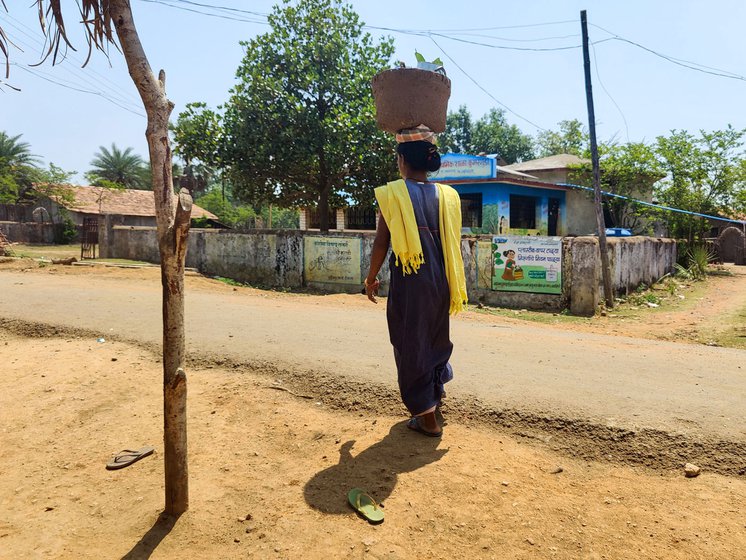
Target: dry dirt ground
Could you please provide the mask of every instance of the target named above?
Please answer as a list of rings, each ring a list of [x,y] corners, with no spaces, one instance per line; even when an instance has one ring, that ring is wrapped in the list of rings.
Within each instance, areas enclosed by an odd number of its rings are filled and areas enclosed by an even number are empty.
[[[0,558],[217,558],[524,559],[746,559],[746,479],[705,472],[688,480],[679,468],[650,469],[617,463],[614,459],[584,460],[551,449],[540,440],[485,426],[461,406],[446,403],[444,414],[449,421],[442,440],[422,437],[405,429],[405,410],[384,400],[353,385],[344,389],[344,402],[334,402],[325,391],[291,385],[267,368],[261,371],[206,362],[189,365],[190,510],[176,522],[158,518],[163,505],[162,392],[159,358],[143,347],[108,340],[99,344],[93,334],[27,326],[0,334]],[[702,340],[710,329],[746,306],[745,274],[715,278],[689,292],[679,304],[575,321],[551,316],[544,328],[607,333],[619,330],[641,337],[676,339],[678,331],[691,333],[691,340]],[[344,496],[351,487],[363,487],[384,503],[385,523],[371,527],[349,510]],[[120,471],[106,471],[103,466],[118,450],[148,444],[155,446],[156,454]],[[87,275],[91,271],[77,267],[48,267],[40,270],[31,260],[4,262],[3,270],[29,269],[41,274]],[[151,282],[157,270],[95,269],[97,276]],[[190,288],[230,293],[236,288],[213,280],[191,277]],[[522,322],[526,314],[498,318],[475,312],[472,321]],[[368,305],[362,298],[342,295],[325,299],[346,306]],[[308,296],[237,289],[290,302]],[[319,400],[304,398],[305,392],[326,395]]]
[[[741,478],[706,473],[689,480],[679,471],[658,471],[571,459],[496,430],[450,421],[441,440],[426,438],[405,429],[403,416],[332,410],[327,405],[275,387],[282,381],[241,369],[191,368],[189,374],[190,510],[177,521],[159,520],[163,497],[161,381],[158,357],[139,347],[60,333],[53,337],[31,338],[0,330],[0,558],[194,558],[545,559],[746,559],[746,482]],[[351,487],[364,487],[385,505],[386,522],[374,527],[353,515],[344,498]],[[156,446],[156,454],[122,470],[108,472],[103,466],[117,450],[147,444]]]

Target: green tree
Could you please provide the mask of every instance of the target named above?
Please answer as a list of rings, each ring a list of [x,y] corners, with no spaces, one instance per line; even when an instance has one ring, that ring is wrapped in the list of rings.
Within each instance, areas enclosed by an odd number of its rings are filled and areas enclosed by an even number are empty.
[[[650,233],[652,221],[660,216],[649,206],[638,204],[636,200],[651,202],[654,183],[665,176],[652,147],[642,142],[625,144],[603,143],[599,145],[600,183],[602,191],[620,195],[627,198],[605,197],[603,203],[606,217],[607,227],[621,227],[629,229],[637,234]],[[592,164],[588,162],[574,167],[570,175],[571,182],[592,188]],[[578,154],[590,160],[590,152]],[[592,198],[593,193],[587,195]]]
[[[186,104],[186,110],[179,114],[175,125],[171,127],[175,142],[174,151],[185,163],[185,173],[191,172],[194,178],[192,187],[195,193],[204,193],[218,181],[223,185],[223,192],[225,183],[222,159],[224,130],[222,124],[222,115],[208,108],[205,103],[198,102]]]
[[[31,152],[31,148],[29,144],[20,140],[22,135],[10,136],[4,131],[0,131],[0,202],[13,203],[27,197],[33,184],[37,179],[39,158]]]
[[[124,188],[144,190],[151,190],[151,184],[150,170],[146,162],[129,147],[122,151],[113,143],[110,150],[103,146],[99,146],[99,152],[95,154],[94,158],[89,164],[93,167],[85,175],[87,180],[94,185],[103,185],[103,180],[120,185]]]
[[[656,139],[656,155],[666,175],[657,192],[658,197],[664,204],[693,212],[707,214],[730,214],[741,199],[744,187],[743,162],[744,153],[743,148],[745,130],[735,130],[730,125],[724,130],[709,132],[701,130],[698,138],[683,130],[673,130],[668,137],[661,136]],[[709,222],[700,217],[672,212],[667,218],[670,235],[680,238],[687,238],[690,242],[705,236],[709,229]]]
[[[449,112],[446,119],[446,130],[438,136],[439,147],[442,152],[463,153],[465,154],[474,153],[472,140],[473,130],[473,124],[472,117],[466,105],[461,105],[456,112]]]
[[[533,148],[533,140],[530,135],[523,134],[516,125],[509,125],[505,117],[505,110],[493,108],[474,124],[472,138],[472,153],[483,153],[496,154],[508,164],[533,159],[534,155]]]
[[[346,199],[361,203],[372,202],[372,187],[391,179],[396,174],[393,138],[376,129],[370,81],[375,74],[388,66],[394,47],[391,38],[377,42],[362,30],[362,22],[350,6],[330,0],[300,0],[294,5],[276,6],[267,19],[272,30],[243,44],[246,54],[237,72],[238,82],[226,107],[224,119],[225,135],[223,163],[228,171],[237,196],[254,204],[276,201],[285,206],[318,205],[322,230],[328,230],[328,210],[330,205]]]
[[[559,130],[555,131],[549,130],[540,132],[537,136],[536,143],[536,148],[538,157],[546,157],[561,154],[571,154],[579,156],[590,150],[589,144],[590,140],[589,135],[580,121],[576,119],[564,120],[558,123]]]

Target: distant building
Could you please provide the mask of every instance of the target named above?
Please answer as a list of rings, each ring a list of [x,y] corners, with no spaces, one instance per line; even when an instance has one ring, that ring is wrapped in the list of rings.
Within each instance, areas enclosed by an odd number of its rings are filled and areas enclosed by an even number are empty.
[[[92,186],[59,185],[54,187],[54,193],[46,197],[47,189],[39,188],[40,198],[38,206],[46,208],[53,222],[61,221],[61,207],[66,215],[77,225],[82,225],[85,218],[93,218],[104,215],[115,215],[115,225],[140,226],[156,227],[154,191],[127,189],[115,190]],[[191,219],[204,218],[219,225],[217,216],[193,203]]]

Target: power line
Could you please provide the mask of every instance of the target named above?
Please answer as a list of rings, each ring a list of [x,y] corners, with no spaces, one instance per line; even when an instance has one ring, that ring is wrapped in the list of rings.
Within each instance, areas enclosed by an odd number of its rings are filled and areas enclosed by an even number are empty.
[[[613,198],[628,200],[634,203],[657,209],[662,210],[711,219],[746,225],[746,221],[701,213],[663,205],[657,204],[610,192],[602,191],[602,195]],[[589,191],[593,191],[593,188],[570,183],[557,183],[558,185],[578,189]]]
[[[480,84],[470,75],[445,51],[435,39],[431,35],[430,39],[451,62],[468,78],[481,90],[507,111],[538,129],[545,132],[547,130],[519,114],[500,101]]]
[[[208,4],[200,3],[188,0],[171,0],[173,1],[196,6],[217,9],[226,11],[231,12],[248,14],[267,18],[266,17],[270,14],[266,13],[230,7]]]
[[[449,32],[472,31],[488,31],[512,29],[518,29],[540,27],[574,23],[576,23],[576,20],[565,20],[561,21],[528,24],[505,26],[497,26],[477,28],[465,28],[458,29],[454,28],[444,29],[433,29],[427,30],[433,32]]]
[[[142,107],[139,98],[122,92],[122,84],[118,84],[99,72],[92,68],[88,68],[85,70],[63,63],[69,59],[83,66],[81,60],[72,55],[68,55],[55,66],[62,69],[72,75],[86,82],[92,86],[106,91],[106,95],[117,98],[122,102],[133,106],[139,109]],[[37,36],[33,34],[33,30],[12,16],[8,15],[17,25],[9,21],[9,25],[37,44],[44,47],[44,42]],[[92,81],[90,74],[97,76],[104,82],[109,83],[99,83]],[[34,47],[22,41],[23,45],[34,51]]]
[[[71,90],[101,97],[123,109],[138,116],[145,118],[145,114],[132,110],[114,99],[111,98],[100,92],[85,89],[65,84],[56,79],[45,76],[41,71],[31,69],[16,63],[12,63],[10,64],[20,69],[46,81]]]
[[[266,25],[269,24],[265,21],[255,19],[251,19],[239,17],[235,17],[223,14],[207,12],[173,4],[163,0],[140,0],[140,1],[154,4],[158,4],[176,9],[216,18],[247,23],[253,23]],[[212,7],[216,9],[220,7]]]
[[[641,44],[621,36],[595,24],[591,25],[611,35],[610,39],[626,43],[636,47],[674,64],[680,66],[696,71],[716,76],[742,81],[746,81],[746,77],[726,70],[711,67],[663,54]]]
[[[597,56],[595,46],[593,43],[590,43],[593,50],[593,58],[594,66],[597,78],[600,85],[603,90],[612,102],[621,116],[624,123],[625,129],[625,135],[628,144],[629,142],[629,129],[627,121],[625,116],[623,112],[617,103],[614,98],[609,92],[605,86],[602,80],[598,69]]]

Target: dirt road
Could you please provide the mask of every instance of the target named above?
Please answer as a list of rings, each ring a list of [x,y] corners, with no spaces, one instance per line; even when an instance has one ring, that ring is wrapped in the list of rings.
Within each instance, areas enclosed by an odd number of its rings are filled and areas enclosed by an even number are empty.
[[[743,422],[743,404],[746,400],[746,351],[611,335],[570,331],[465,312],[452,322],[452,337],[456,348],[453,358],[456,380],[447,388],[453,413],[511,428],[516,433],[548,442],[551,447],[585,457],[605,456],[656,466],[673,466],[691,458],[719,472],[735,474],[746,467],[746,427]],[[386,332],[384,300],[376,307],[359,296],[316,296],[269,292],[233,287],[199,277],[188,277],[187,320],[189,354],[203,363],[239,363],[280,376],[338,407],[395,410],[396,392],[392,353]],[[13,271],[0,269],[0,319],[41,323],[67,329],[82,329],[89,335],[153,345],[160,343],[160,287],[158,270],[85,269],[57,267],[39,270]]]

